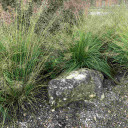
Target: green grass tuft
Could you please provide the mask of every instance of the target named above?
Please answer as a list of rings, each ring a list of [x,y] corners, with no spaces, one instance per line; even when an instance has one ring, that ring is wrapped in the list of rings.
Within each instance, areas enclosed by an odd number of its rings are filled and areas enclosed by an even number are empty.
[[[68,62],[69,68],[82,68],[84,67],[93,69],[98,70],[102,72],[111,77],[110,68],[108,64],[107,65],[107,60],[105,57],[104,59],[101,53],[100,54],[100,49],[101,49],[103,44],[101,42],[98,38],[99,37],[95,37],[90,33],[85,34],[84,32],[78,30],[78,31],[74,36],[74,43],[70,45],[69,50],[69,51],[71,55],[71,57],[69,61]],[[78,38],[77,40],[75,39],[76,37]]]

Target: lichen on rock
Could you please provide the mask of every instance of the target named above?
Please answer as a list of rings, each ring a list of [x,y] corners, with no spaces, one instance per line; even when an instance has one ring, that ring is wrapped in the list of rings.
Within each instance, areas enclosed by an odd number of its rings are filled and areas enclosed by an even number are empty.
[[[48,91],[50,100],[50,104],[55,107],[64,106],[71,102],[81,100],[90,100],[96,97],[100,98],[102,94],[102,87],[103,77],[102,73],[101,73],[97,71],[85,68],[81,69],[75,71],[72,71],[71,73],[64,75],[61,76],[57,78],[52,80],[49,82]]]

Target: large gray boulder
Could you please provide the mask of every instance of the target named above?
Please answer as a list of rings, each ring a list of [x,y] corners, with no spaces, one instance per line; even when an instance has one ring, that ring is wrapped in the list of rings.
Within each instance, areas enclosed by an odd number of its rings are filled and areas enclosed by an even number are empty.
[[[74,101],[85,100],[90,100],[94,98],[101,98],[102,92],[102,86],[103,78],[104,78],[102,74],[98,71],[93,70],[85,68],[81,69],[78,70],[74,71],[73,71],[68,74],[64,74],[59,77],[56,79],[51,80],[49,83],[48,89],[49,97],[50,100],[49,101],[52,106],[57,107],[61,107],[66,105]]]

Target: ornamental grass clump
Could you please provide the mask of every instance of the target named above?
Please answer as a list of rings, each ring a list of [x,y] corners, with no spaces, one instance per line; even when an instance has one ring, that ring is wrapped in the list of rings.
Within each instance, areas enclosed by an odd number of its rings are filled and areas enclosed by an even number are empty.
[[[44,30],[42,35],[38,36],[40,35],[35,34],[35,25],[40,16],[40,15],[43,10],[43,5],[42,5],[36,14],[31,15],[28,20],[24,17],[25,13],[25,12],[21,7],[20,14],[17,10],[16,12],[16,16],[15,21],[10,24],[6,24],[3,22],[1,22],[0,27],[0,118],[1,128],[4,125],[6,118],[11,119],[11,121],[17,119],[17,112],[20,112],[20,108],[22,110],[32,109],[32,111],[37,110],[36,103],[38,102],[42,102],[43,104],[44,100],[43,97],[45,97],[44,93],[45,91],[41,89],[45,86],[43,82],[43,80],[41,85],[38,84],[38,79],[37,79],[40,72],[45,68],[45,64],[50,55],[50,45],[46,47],[45,40],[45,35],[47,32],[48,27]],[[50,21],[49,22],[49,26],[54,21],[55,17]],[[42,77],[42,79],[46,77],[48,74],[44,74],[46,75],[40,77]],[[37,94],[40,95],[40,99],[36,97]],[[18,3],[21,4],[23,3]]]
[[[112,63],[115,63],[120,65],[121,66],[125,66],[127,69],[128,65],[128,26],[127,28],[128,22],[128,17],[127,19],[128,15],[127,8],[125,5],[121,5],[120,7],[113,8],[112,10],[113,16],[111,18],[113,22],[114,24],[115,22],[115,26],[113,30],[110,31],[114,33],[112,33],[106,38],[109,40],[107,44],[107,50],[105,52],[106,55],[113,60]]]
[[[74,39],[73,37],[74,43],[69,46],[69,51],[66,53],[70,53],[70,59],[67,64],[67,66],[69,69],[70,70],[77,68],[82,68],[84,67],[93,69],[98,70],[104,73],[110,77],[111,77],[111,74],[109,65],[107,64],[107,60],[105,57],[104,59],[101,53],[100,54],[100,49],[101,49],[103,44],[101,42],[98,38],[98,37],[93,36],[90,32],[86,34],[82,31],[78,30],[74,35]]]
[[[128,34],[126,26],[121,26],[121,29],[125,29],[123,31],[121,30],[118,31],[118,35],[117,33],[116,36],[113,40],[112,38],[112,42],[108,44],[108,53],[111,53],[111,56],[108,56],[112,58],[114,63],[117,63],[121,65],[119,66],[126,66],[124,67],[128,68]]]

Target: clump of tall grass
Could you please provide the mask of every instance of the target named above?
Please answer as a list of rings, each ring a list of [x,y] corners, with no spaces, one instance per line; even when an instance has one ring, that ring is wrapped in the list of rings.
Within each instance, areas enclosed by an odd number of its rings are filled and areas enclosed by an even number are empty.
[[[121,64],[119,65],[122,66],[128,67],[128,51],[127,53],[128,49],[128,35],[127,37],[128,31],[128,27],[127,29],[128,21],[128,17],[127,19],[128,15],[127,8],[125,5],[121,5],[120,7],[117,7],[112,10],[113,12],[112,18],[110,19],[112,19],[114,24],[115,24],[114,31],[111,35],[110,37],[109,35],[109,40],[110,40],[108,44],[108,50],[105,51],[111,54],[108,54],[108,57],[113,59],[113,63]]]
[[[100,52],[101,49],[103,44],[102,44],[101,40],[98,39],[98,37],[92,35],[92,33],[86,33],[86,34],[82,31],[78,30],[78,32],[74,34],[74,43],[72,43],[69,47],[69,49],[67,53],[70,53],[70,59],[68,61],[67,66],[69,66],[68,68],[72,70],[73,69],[86,67],[87,68],[98,70],[104,73],[110,77],[111,77],[111,73],[110,71],[111,69],[107,63],[107,59],[105,58],[103,58],[102,54]]]
[[[3,21],[0,25],[0,113],[2,113],[3,114],[1,118],[3,117],[3,123],[1,124],[4,124],[7,114],[11,113],[9,114],[14,118],[12,119],[16,119],[17,117],[16,113],[18,112],[21,107],[22,110],[26,109],[25,104],[26,102],[28,106],[28,109],[30,104],[30,108],[34,110],[38,108],[34,105],[39,101],[43,101],[43,97],[45,97],[44,93],[44,89],[42,92],[41,88],[45,87],[44,82],[40,85],[38,84],[37,79],[38,76],[40,72],[41,71],[45,68],[45,64],[48,59],[50,55],[50,45],[46,47],[45,39],[45,35],[47,32],[48,27],[51,25],[55,18],[55,17],[50,21],[49,22],[49,26],[44,30],[42,35],[39,35],[35,34],[35,25],[39,18],[41,13],[43,10],[43,5],[42,5],[36,14],[31,15],[28,20],[27,18],[29,17],[25,17],[26,11],[25,11],[21,8],[19,12],[17,11],[19,8],[16,9],[16,16],[15,21],[10,24],[5,24]],[[36,98],[36,94],[40,94],[40,98]],[[47,75],[46,73],[43,77],[41,78],[45,78]],[[22,3],[17,4],[21,4],[19,7],[22,7]]]

